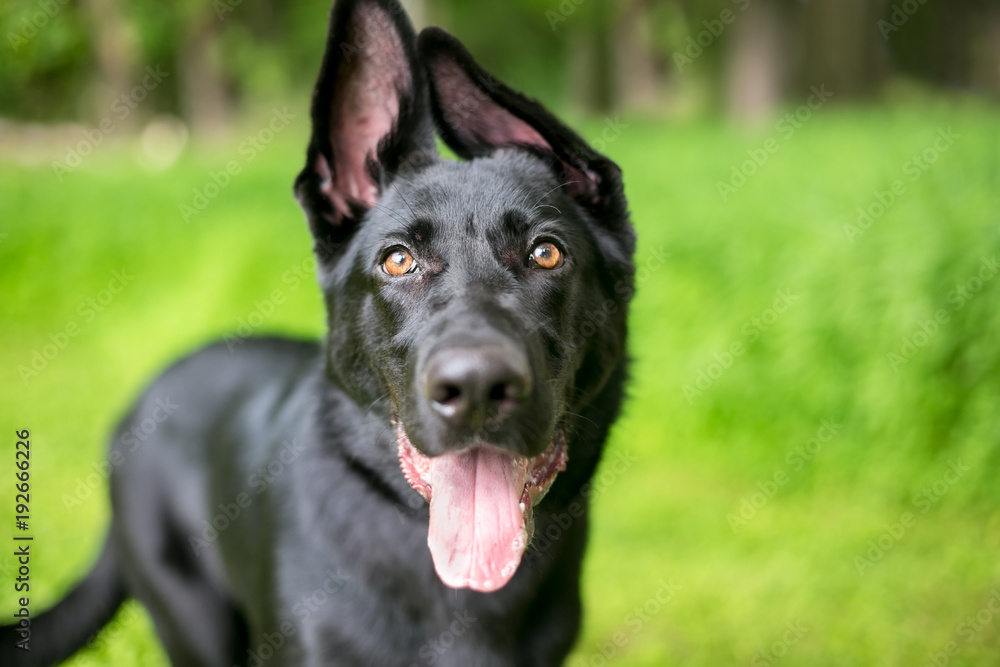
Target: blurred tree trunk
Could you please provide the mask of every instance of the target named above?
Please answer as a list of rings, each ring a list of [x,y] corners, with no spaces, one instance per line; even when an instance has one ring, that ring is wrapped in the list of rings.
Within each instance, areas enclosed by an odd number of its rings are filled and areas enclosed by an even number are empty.
[[[975,34],[970,45],[972,51],[970,55],[970,82],[973,88],[994,93],[1000,93],[1000,7],[994,4],[983,8],[982,15],[977,22]]]
[[[578,106],[589,111],[599,113],[608,113],[616,106],[616,92],[613,80],[613,55],[608,28],[600,23],[584,22],[581,28],[573,31],[569,38],[567,65],[570,94]]]
[[[736,18],[726,53],[723,77],[724,95],[729,115],[739,121],[754,122],[769,118],[781,102],[786,73],[785,64],[789,60],[783,27],[784,22],[779,8],[774,0],[755,0]]]
[[[604,39],[610,39],[613,46],[614,96],[608,108],[628,110],[654,108],[662,102],[664,81],[663,64],[657,50],[653,33],[654,23],[651,16],[653,5],[652,0],[633,0],[625,5],[610,31],[606,29],[602,32]]]
[[[185,117],[195,135],[206,136],[225,126],[230,114],[232,106],[227,82],[221,67],[217,42],[219,23],[210,3],[196,10],[190,10],[187,19],[187,38],[179,51],[177,65],[182,109]]]
[[[135,85],[137,48],[135,30],[121,12],[116,0],[82,0],[82,8],[94,41],[97,71],[87,103],[86,115],[100,119],[108,116],[111,102],[116,97],[125,93]]]
[[[973,42],[974,26],[975,21],[973,9],[966,0],[953,0],[947,8],[941,8],[938,16],[939,22],[937,26],[929,26],[930,38],[937,47],[938,60],[932,74],[945,87],[958,87],[968,85],[970,70],[970,48]]]
[[[798,90],[804,92],[811,86],[825,85],[840,99],[866,96],[874,93],[886,77],[885,44],[877,25],[881,12],[881,0],[813,0],[799,5],[795,34],[800,36],[798,45],[801,67],[796,77]]]

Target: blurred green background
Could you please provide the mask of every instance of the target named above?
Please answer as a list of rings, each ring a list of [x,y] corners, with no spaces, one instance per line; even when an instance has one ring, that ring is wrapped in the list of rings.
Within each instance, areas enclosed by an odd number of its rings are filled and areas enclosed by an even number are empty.
[[[444,24],[499,76],[548,103],[622,167],[639,239],[639,285],[631,322],[634,381],[598,478],[591,545],[585,562],[585,630],[569,663],[573,667],[688,665],[1000,665],[1000,249],[1000,11],[994,3],[967,1],[561,1],[469,2],[430,0],[408,3],[418,23]],[[92,566],[110,516],[102,463],[109,433],[141,388],[170,361],[210,340],[247,331],[319,337],[323,329],[322,303],[311,274],[309,234],[290,192],[308,137],[307,103],[324,41],[327,2],[45,0],[4,4],[0,26],[0,352],[4,479],[11,481],[16,428],[32,432],[32,585],[34,613],[54,602]],[[132,602],[71,665],[165,665],[144,611]],[[14,558],[0,548],[0,613],[13,611]],[[10,545],[14,511],[12,483],[0,503],[0,539]],[[231,160],[241,167],[228,181],[220,175]]]

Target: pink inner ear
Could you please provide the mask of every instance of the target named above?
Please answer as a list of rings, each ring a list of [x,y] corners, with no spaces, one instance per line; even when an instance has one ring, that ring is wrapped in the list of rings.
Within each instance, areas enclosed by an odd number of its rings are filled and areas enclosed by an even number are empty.
[[[497,104],[471,82],[468,76],[457,63],[448,59],[440,58],[432,65],[436,90],[450,126],[460,135],[463,140],[498,146],[525,145],[551,150],[549,143],[532,127]]]
[[[412,82],[405,50],[390,17],[382,11],[367,5],[359,9],[347,41],[341,47],[341,62],[337,76],[340,89],[336,92],[331,121],[331,142],[334,154],[333,174],[328,178],[322,173],[330,174],[329,166],[321,156],[317,169],[323,179],[322,189],[342,215],[350,216],[348,201],[353,200],[371,208],[376,204],[380,189],[369,173],[367,160],[376,158],[379,143],[392,129],[398,118],[401,92],[412,89]]]

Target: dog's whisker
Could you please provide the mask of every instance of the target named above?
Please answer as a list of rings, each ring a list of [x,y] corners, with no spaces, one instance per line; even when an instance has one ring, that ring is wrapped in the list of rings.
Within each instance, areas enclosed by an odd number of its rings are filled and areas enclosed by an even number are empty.
[[[532,210],[538,210],[544,208],[549,208],[553,209],[562,215],[562,210],[557,207],[553,205],[547,204],[539,204]]]
[[[574,184],[579,183],[579,181],[573,180],[561,184],[552,188],[541,196],[536,202],[532,209],[535,210],[539,207],[539,203],[546,197],[553,192],[564,187]]]
[[[381,395],[371,402],[367,408],[363,411],[362,416],[364,417],[368,416],[371,411],[375,408],[375,406],[389,397],[389,393],[387,392]]]
[[[393,187],[395,191],[401,200],[408,209],[415,219],[418,217],[416,213],[404,196],[398,186],[398,184],[394,184]]]
[[[599,426],[596,422],[589,418],[581,414],[565,410],[564,409],[563,414],[571,416],[577,417],[586,421],[593,425],[595,427],[599,428]]]
[[[391,217],[401,224],[406,225],[407,221],[396,213],[396,212],[389,208],[376,203],[372,208],[383,212]]]

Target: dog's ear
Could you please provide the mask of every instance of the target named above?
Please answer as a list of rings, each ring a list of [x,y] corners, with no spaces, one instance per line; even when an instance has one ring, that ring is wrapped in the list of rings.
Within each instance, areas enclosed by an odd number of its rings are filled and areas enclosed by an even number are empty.
[[[326,50],[313,96],[311,112],[312,130],[306,165],[295,181],[295,194],[308,216],[319,250],[334,252],[350,237],[362,216],[375,205],[383,190],[400,171],[420,163],[436,151],[424,71],[417,62],[414,31],[400,4],[394,0],[338,0],[332,9]]]
[[[607,223],[625,225],[626,209],[620,169],[612,161],[596,152],[578,135],[560,122],[539,103],[520,94],[496,79],[477,64],[464,46],[454,37],[440,28],[432,27],[423,30],[418,39],[418,52],[429,73],[432,111],[443,139],[459,156],[467,159],[486,155],[501,147],[520,147],[531,151],[548,160],[565,186],[565,191]]]

